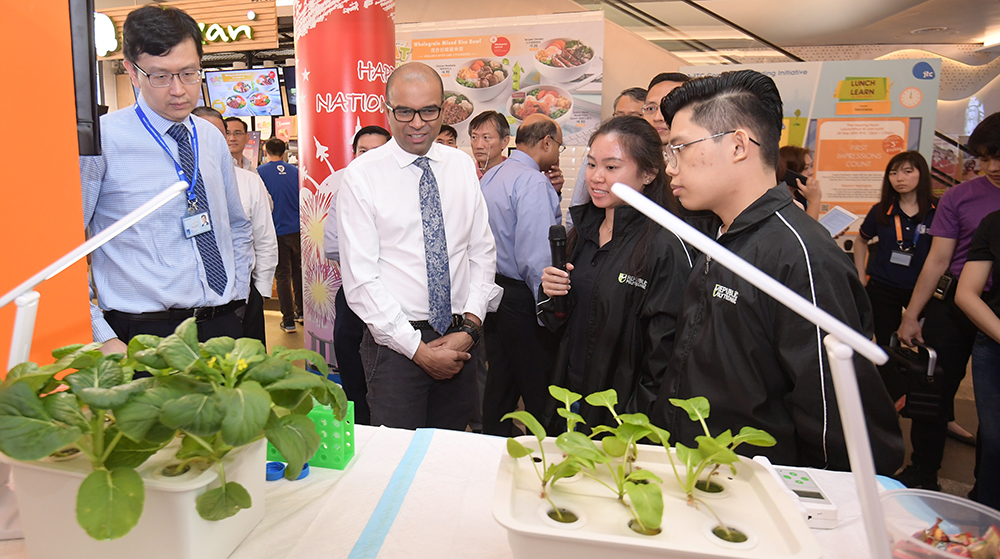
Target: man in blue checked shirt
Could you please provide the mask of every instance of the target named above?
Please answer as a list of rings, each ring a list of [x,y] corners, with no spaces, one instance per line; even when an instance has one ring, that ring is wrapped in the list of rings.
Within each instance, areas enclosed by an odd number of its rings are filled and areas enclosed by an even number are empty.
[[[517,130],[516,150],[505,160],[485,173],[481,183],[489,214],[489,223],[497,246],[497,271],[495,282],[504,289],[504,295],[497,311],[489,315],[483,326],[486,343],[486,356],[489,364],[483,402],[483,433],[500,436],[512,436],[512,420],[501,423],[500,417],[518,408],[518,399],[523,399],[525,409],[539,417],[543,414],[548,397],[547,389],[559,339],[538,322],[535,313],[538,292],[543,269],[552,264],[548,238],[549,226],[561,223],[560,199],[544,172],[557,165],[562,147],[562,131],[555,121],[545,115],[530,115]]]
[[[172,200],[92,254],[92,272],[97,301],[91,308],[94,341],[104,342],[102,352],[125,352],[128,341],[137,334],[169,335],[185,318],[196,316],[200,340],[218,336],[242,337],[242,314],[248,294],[253,259],[251,225],[241,206],[232,159],[225,141],[208,121],[189,116],[197,103],[201,80],[202,35],[196,22],[184,12],[170,7],[146,6],[131,12],[123,27],[124,63],[140,95],[135,106],[106,115],[101,119],[103,156],[80,157],[84,222],[89,236],[102,231],[180,179],[190,184],[187,193]]]

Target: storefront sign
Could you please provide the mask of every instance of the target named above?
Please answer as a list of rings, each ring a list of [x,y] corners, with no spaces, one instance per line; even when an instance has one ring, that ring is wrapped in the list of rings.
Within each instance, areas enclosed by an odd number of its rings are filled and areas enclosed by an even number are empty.
[[[184,11],[197,21],[203,37],[203,48],[205,53],[268,49],[278,47],[276,0],[215,0],[211,3],[200,0],[161,3],[160,6],[170,6]],[[122,58],[122,27],[128,14],[141,6],[130,6],[95,12],[95,42],[98,56],[104,59]]]

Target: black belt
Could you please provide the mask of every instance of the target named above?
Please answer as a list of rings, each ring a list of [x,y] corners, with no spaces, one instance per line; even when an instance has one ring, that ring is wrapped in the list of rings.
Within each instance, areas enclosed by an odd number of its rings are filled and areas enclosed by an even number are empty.
[[[106,314],[112,314],[135,321],[166,321],[183,320],[193,316],[199,324],[235,311],[246,304],[243,300],[238,299],[224,305],[213,307],[205,307],[189,309],[171,309],[163,311],[140,313],[127,313],[114,310],[106,311]]]
[[[415,329],[420,330],[435,330],[428,321],[424,320],[422,321],[410,321],[411,326]],[[464,315],[453,314],[451,323],[448,328],[451,329],[461,326],[464,319]]]

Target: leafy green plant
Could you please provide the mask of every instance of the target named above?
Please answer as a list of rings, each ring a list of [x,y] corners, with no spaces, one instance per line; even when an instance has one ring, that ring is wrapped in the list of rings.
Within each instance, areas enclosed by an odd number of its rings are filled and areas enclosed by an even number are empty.
[[[734,451],[739,445],[744,443],[762,447],[774,446],[776,442],[772,436],[764,431],[746,426],[734,437],[729,429],[713,438],[705,420],[710,416],[710,403],[705,397],[695,397],[687,400],[669,399],[671,404],[687,412],[691,420],[700,423],[705,434],[695,438],[698,447],[690,448],[678,442],[674,445],[677,458],[685,467],[685,476],[682,481],[673,458],[668,451],[672,468],[678,482],[684,490],[687,497],[688,504],[696,506],[701,503],[715,516],[728,538],[733,536],[729,529],[706,503],[695,497],[694,491],[695,487],[711,493],[713,484],[711,479],[723,465],[729,466],[733,475],[737,474],[735,464],[740,459]],[[702,474],[711,466],[708,476],[702,479]]]
[[[339,420],[347,411],[347,399],[340,387],[325,377],[328,368],[324,358],[312,351],[277,348],[269,355],[257,339],[219,337],[199,344],[194,318],[186,320],[167,338],[141,334],[130,341],[126,354],[101,355],[97,344],[67,346],[53,351],[55,363],[41,367],[28,361],[13,368],[0,388],[0,450],[11,458],[28,461],[79,451],[89,460],[93,471],[83,480],[77,496],[77,520],[92,538],[104,540],[123,537],[140,521],[145,498],[144,484],[136,468],[179,436],[180,447],[164,475],[179,474],[193,467],[218,467],[221,485],[204,493],[196,502],[197,512],[208,521],[225,519],[252,505],[249,493],[240,484],[226,480],[222,459],[234,450],[266,437],[289,462],[284,477],[295,480],[320,443],[313,421],[306,416],[316,402],[330,406]],[[305,359],[324,374],[312,374],[292,362]],[[133,380],[134,371],[148,371],[153,377]],[[76,370],[58,380],[54,375],[67,370]]]

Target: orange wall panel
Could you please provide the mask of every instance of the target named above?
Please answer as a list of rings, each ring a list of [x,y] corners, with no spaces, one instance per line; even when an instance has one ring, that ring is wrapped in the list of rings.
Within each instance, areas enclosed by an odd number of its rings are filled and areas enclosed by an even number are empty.
[[[6,125],[0,150],[4,155],[0,220],[0,294],[7,292],[85,240],[83,228],[68,6],[67,0],[34,0],[6,3],[0,43],[3,52],[28,52],[25,70],[7,74],[9,104],[4,116]],[[51,363],[50,349],[73,343],[85,343],[91,340],[87,287],[86,263],[80,262],[38,287],[41,297],[30,359],[40,363]],[[0,370],[5,375],[15,312],[14,303],[0,310]]]

